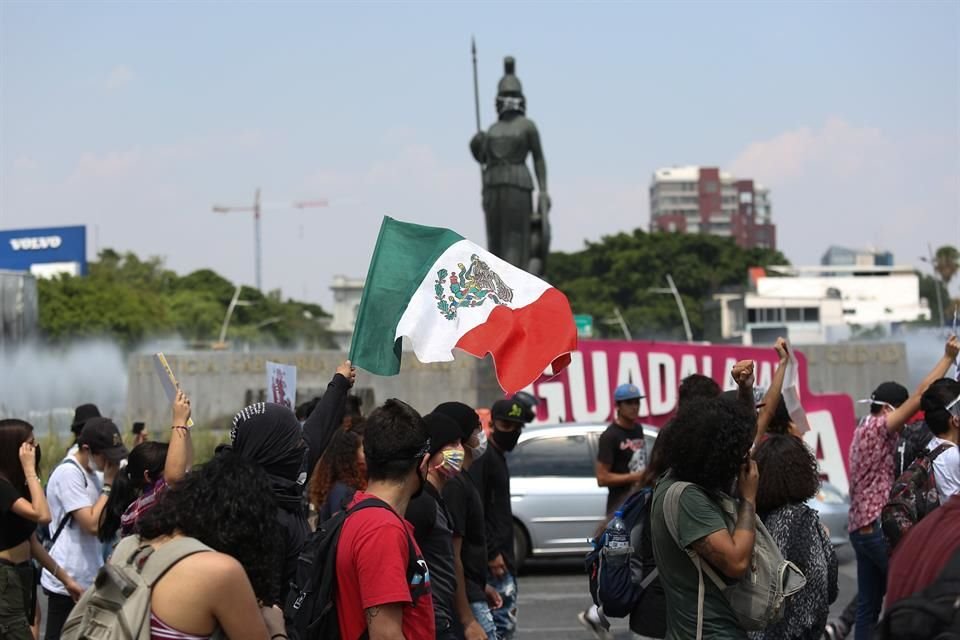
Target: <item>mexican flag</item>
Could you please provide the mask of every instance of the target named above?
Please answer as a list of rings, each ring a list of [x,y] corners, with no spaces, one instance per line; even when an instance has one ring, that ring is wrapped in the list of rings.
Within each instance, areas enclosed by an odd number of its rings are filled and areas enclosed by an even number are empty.
[[[354,365],[377,375],[396,375],[400,370],[402,337],[408,337],[419,360],[424,363],[452,361],[454,347],[480,358],[492,353],[499,385],[508,393],[519,391],[537,379],[551,364],[554,373],[566,367],[577,344],[576,326],[566,296],[545,282],[513,266],[448,229],[404,223],[385,216],[370,264],[353,334],[350,357]]]

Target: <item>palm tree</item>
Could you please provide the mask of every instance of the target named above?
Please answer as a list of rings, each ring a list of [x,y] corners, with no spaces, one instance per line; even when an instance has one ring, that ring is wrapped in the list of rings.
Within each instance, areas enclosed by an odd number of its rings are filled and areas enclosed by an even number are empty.
[[[960,252],[955,246],[946,245],[937,249],[935,254],[933,267],[935,271],[940,277],[945,287],[949,290],[949,283],[960,268]]]

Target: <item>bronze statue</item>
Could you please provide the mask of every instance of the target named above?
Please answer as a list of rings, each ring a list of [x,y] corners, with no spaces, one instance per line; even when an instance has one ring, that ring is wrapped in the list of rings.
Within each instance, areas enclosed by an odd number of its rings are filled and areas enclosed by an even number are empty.
[[[499,81],[496,103],[498,121],[484,134],[479,128],[479,109],[477,117],[478,131],[470,142],[470,149],[474,157],[482,166],[482,203],[486,219],[487,247],[492,253],[512,264],[535,275],[543,275],[550,242],[550,230],[548,216],[551,204],[547,188],[546,166],[538,131],[533,121],[524,116],[526,106],[521,84],[515,74],[515,60],[507,56],[504,60],[504,77]],[[533,206],[533,181],[525,160],[528,154],[532,155],[538,190],[537,207]],[[476,60],[474,51],[474,66],[476,82]]]

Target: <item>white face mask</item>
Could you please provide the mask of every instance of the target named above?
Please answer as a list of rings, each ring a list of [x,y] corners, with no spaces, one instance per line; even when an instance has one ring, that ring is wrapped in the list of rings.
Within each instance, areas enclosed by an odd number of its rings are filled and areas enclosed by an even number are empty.
[[[469,447],[474,460],[482,456],[487,449],[488,441],[485,431],[481,428],[477,433],[476,438],[477,445]]]
[[[88,463],[90,467],[93,472],[102,472],[103,468],[99,465],[93,453],[91,451],[88,456]]]

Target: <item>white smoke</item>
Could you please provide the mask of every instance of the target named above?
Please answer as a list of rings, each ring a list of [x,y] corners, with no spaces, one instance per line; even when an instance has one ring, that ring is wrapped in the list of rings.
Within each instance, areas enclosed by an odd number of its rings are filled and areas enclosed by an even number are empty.
[[[915,389],[944,354],[944,347],[951,331],[938,328],[922,328],[894,336],[892,340],[905,342],[906,349],[909,381],[904,383],[911,392]],[[956,378],[958,373],[954,367],[947,371],[948,376]]]
[[[18,418],[26,420],[42,433],[50,431],[64,435],[68,433],[75,407],[85,403],[96,403],[102,415],[113,418],[121,430],[125,432],[128,377],[126,352],[116,343],[101,338],[64,345],[50,345],[34,342],[0,349],[0,418]],[[183,350],[184,344],[180,338],[152,342],[138,348],[137,352],[154,352],[160,350]]]

